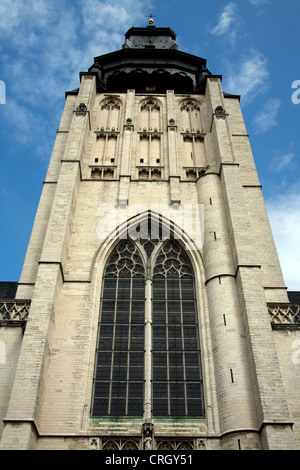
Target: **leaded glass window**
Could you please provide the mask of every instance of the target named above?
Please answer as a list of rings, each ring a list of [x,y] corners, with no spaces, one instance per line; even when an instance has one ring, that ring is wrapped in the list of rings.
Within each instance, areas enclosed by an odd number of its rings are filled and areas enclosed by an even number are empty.
[[[143,414],[144,355],[144,302],[145,296],[144,269],[141,257],[135,244],[128,239],[120,242],[110,258],[106,267],[103,283],[96,357],[96,367],[94,381],[94,395],[92,416],[138,416]]]
[[[173,239],[163,240],[161,236],[155,240],[151,240],[150,231],[148,237],[144,234],[138,239],[134,241],[130,239],[120,241],[107,262],[103,279],[95,368],[92,416],[142,416],[150,402],[151,414],[155,417],[203,417],[204,413],[198,324],[194,274],[189,258],[179,243]]]
[[[198,337],[197,316],[194,280],[192,267],[187,256],[180,246],[173,240],[169,240],[162,247],[156,260],[153,276],[153,372],[152,380],[153,386],[152,390],[153,398],[152,404],[153,408],[153,416],[202,416],[203,412],[199,341]]]

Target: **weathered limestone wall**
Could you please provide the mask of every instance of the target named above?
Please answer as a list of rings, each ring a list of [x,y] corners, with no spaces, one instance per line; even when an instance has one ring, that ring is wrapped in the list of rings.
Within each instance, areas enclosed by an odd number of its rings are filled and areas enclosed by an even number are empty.
[[[219,77],[207,78],[206,95],[177,95],[171,90],[154,96],[137,94],[132,90],[116,95],[96,94],[95,76],[87,74],[82,76],[79,95],[69,95],[58,132],[19,286],[18,298],[31,298],[30,314],[13,385],[11,373],[6,380],[12,391],[7,410],[1,445],[3,449],[90,448],[90,435],[118,439],[133,436],[140,438],[142,421],[124,420],[90,420],[90,411],[102,275],[105,263],[118,234],[112,232],[140,212],[152,211],[171,221],[174,229],[183,227],[185,240],[194,240],[200,230],[205,242],[189,254],[194,267],[198,301],[206,418],[196,422],[156,422],[155,430],[163,438],[203,438],[207,448],[241,449],[262,449],[296,448],[291,430],[291,418],[298,418],[300,404],[293,399],[299,379],[286,356],[289,345],[286,337],[271,329],[266,301],[286,301],[286,292],[239,103],[236,98],[224,98]],[[203,225],[192,210],[185,220],[184,210],[201,205],[204,214]],[[8,403],[8,390],[3,392]],[[299,437],[298,423],[295,435]]]

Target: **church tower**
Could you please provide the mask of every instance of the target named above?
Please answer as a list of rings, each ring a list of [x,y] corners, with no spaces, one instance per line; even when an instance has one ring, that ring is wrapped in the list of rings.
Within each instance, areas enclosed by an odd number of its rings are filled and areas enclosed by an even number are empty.
[[[80,73],[80,88],[66,93],[66,99],[14,303],[25,308],[22,325],[13,329],[18,356],[11,368],[5,398],[1,411],[4,422],[0,449],[199,450],[295,449],[300,446],[299,366],[292,363],[292,341],[299,337],[299,310],[292,309],[284,282],[238,97],[222,90],[222,76],[212,74],[207,68],[205,59],[179,51],[173,29],[154,26],[151,19],[147,27],[132,27],[125,35],[125,43],[120,50],[97,57],[88,71]],[[0,331],[0,335],[8,334],[10,316]],[[284,306],[288,314],[280,316]]]

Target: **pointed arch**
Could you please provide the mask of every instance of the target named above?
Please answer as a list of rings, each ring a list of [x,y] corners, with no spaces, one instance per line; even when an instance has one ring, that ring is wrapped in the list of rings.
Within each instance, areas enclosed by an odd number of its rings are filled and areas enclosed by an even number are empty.
[[[93,399],[92,416],[143,416],[144,350],[144,301],[145,297],[144,270],[143,262],[136,244],[129,239],[119,241],[106,263],[102,284],[101,300],[97,343],[93,389]]]
[[[108,238],[103,242],[95,256],[95,267],[101,277],[101,290],[91,416],[95,417],[102,416],[110,417],[122,416],[149,417],[149,410],[153,409],[153,415],[159,417],[204,417],[204,407],[200,353],[199,316],[199,306],[196,299],[197,283],[195,272],[203,279],[201,271],[203,269],[200,250],[189,250],[193,241],[177,224],[161,214],[150,211],[145,211],[128,219],[118,226],[114,232],[115,237]],[[161,348],[161,334],[167,338],[165,346]],[[198,291],[201,298],[204,282],[200,282]],[[167,377],[160,376],[168,369]],[[168,368],[161,368],[165,361]],[[149,316],[149,311],[153,317],[153,323]],[[103,266],[99,272],[99,264]]]

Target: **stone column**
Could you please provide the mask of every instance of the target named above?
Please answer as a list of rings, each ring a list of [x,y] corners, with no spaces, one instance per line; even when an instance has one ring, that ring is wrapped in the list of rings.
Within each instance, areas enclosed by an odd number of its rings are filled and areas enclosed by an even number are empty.
[[[152,283],[151,279],[146,279],[145,284],[145,306],[146,304],[145,313],[145,358],[144,362],[145,368],[144,372],[145,382],[144,414],[144,422],[150,422],[152,417],[152,389],[151,385],[152,369],[152,314],[151,303],[152,287]]]
[[[216,78],[208,78],[206,95],[212,111],[211,134],[215,144],[216,156],[220,165],[220,174],[224,204],[233,261],[235,269],[236,287],[238,294],[236,299],[239,316],[239,321],[243,321],[247,351],[248,372],[250,375],[258,422],[257,427],[257,432],[261,433],[263,449],[293,449],[295,446],[287,404],[281,376],[263,288],[259,262],[253,237],[252,230],[240,176],[239,162],[237,162],[232,143],[231,134],[220,80]]]
[[[49,218],[41,255],[38,264],[37,277],[33,293],[29,316],[21,350],[1,441],[1,449],[14,449],[18,450],[33,449],[39,436],[39,420],[40,412],[43,402],[43,392],[51,350],[52,332],[55,317],[59,312],[59,297],[64,279],[63,270],[67,255],[69,235],[71,231],[78,190],[81,174],[80,165],[85,143],[90,131],[90,109],[93,105],[96,92],[95,77],[88,74],[81,77],[81,84],[72,118],[69,135],[65,148]]]
[[[129,189],[131,169],[130,167],[131,163],[131,156],[132,142],[134,127],[134,108],[135,90],[131,89],[127,91],[126,102],[125,121],[123,129],[123,142],[121,158],[120,174],[119,193],[119,206],[124,209],[127,206],[129,197]]]
[[[179,206],[181,201],[180,180],[178,159],[177,138],[177,127],[176,122],[174,118],[175,115],[174,92],[173,90],[167,90],[167,116],[168,146],[170,181],[170,199],[171,205],[175,206]]]

